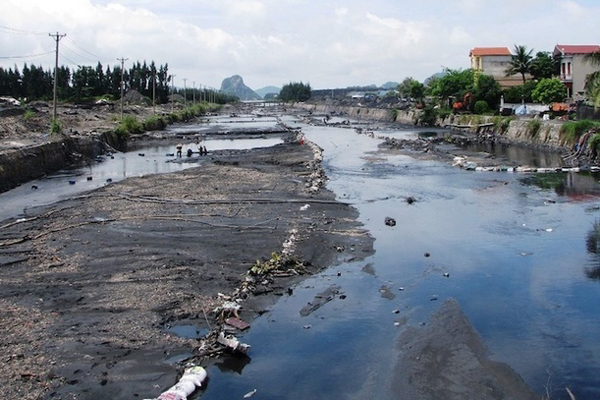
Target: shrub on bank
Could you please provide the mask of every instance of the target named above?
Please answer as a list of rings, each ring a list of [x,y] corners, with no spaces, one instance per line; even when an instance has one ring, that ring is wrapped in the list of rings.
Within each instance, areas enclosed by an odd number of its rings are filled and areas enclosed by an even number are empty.
[[[167,121],[161,116],[156,115],[152,115],[143,121],[142,126],[143,124],[143,130],[145,131],[160,130],[165,129],[167,125]]]
[[[560,140],[561,144],[566,145],[572,146],[578,141],[580,137],[591,129],[594,128],[600,127],[600,122],[588,120],[580,120],[582,121],[570,122],[565,122],[562,126],[560,130]]]
[[[527,124],[527,132],[530,138],[532,138],[532,139],[537,137],[541,128],[541,124],[540,120],[536,119],[531,119]]]
[[[489,112],[489,108],[488,103],[484,100],[478,100],[475,104],[473,110],[475,114],[484,114]]]
[[[134,116],[126,115],[128,116],[124,116],[115,131],[120,138],[126,138],[133,134],[137,134],[143,132],[143,127],[142,123],[137,120]]]

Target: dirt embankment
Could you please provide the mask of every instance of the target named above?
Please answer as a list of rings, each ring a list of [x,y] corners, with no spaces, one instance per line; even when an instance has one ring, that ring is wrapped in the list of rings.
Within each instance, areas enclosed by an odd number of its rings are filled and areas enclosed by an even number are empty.
[[[151,398],[176,381],[177,368],[164,362],[173,355],[195,351],[199,341],[174,336],[166,328],[183,321],[201,326],[206,325],[205,312],[213,327],[215,322],[212,310],[223,302],[218,293],[229,295],[244,282],[248,270],[256,261],[270,258],[272,252],[281,252],[285,241],[308,274],[342,259],[361,258],[372,252],[372,239],[355,223],[356,211],[347,205],[336,202],[331,192],[317,188],[322,177],[311,146],[289,143],[270,148],[205,158],[200,167],[179,173],[130,179],[38,211],[24,220],[4,223],[0,230],[0,262],[3,272],[0,282],[0,347],[4,356],[0,371],[0,385],[5,396],[26,399],[57,397],[64,399],[131,398]],[[275,294],[281,295],[295,277],[259,280],[251,284],[243,295],[241,318],[248,320],[263,312]]]

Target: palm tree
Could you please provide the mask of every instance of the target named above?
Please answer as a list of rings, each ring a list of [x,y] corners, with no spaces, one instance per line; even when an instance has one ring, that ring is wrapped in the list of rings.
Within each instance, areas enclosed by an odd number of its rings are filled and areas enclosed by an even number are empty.
[[[588,75],[587,74],[585,86],[587,94],[593,103],[596,108],[600,107],[600,70],[598,70]],[[597,52],[587,54],[584,59],[586,61],[595,66],[600,67],[600,51],[595,51]]]
[[[532,60],[533,59],[532,55],[533,49],[527,50],[526,46],[519,45],[515,45],[515,54],[513,55],[509,66],[505,72],[507,76],[514,75],[520,73],[522,77],[524,84],[526,81],[525,74],[530,72]]]

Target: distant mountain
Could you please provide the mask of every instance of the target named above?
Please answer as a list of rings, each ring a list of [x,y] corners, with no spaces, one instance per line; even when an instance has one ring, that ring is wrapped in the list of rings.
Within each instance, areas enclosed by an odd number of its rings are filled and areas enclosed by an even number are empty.
[[[250,88],[244,84],[242,77],[238,75],[234,75],[234,76],[224,79],[221,86],[221,91],[227,94],[238,97],[241,100],[260,100],[261,96],[259,95]]]
[[[400,83],[391,81],[389,82],[384,83],[386,84],[381,85],[381,88],[384,89],[396,89]]]
[[[254,92],[264,98],[267,94],[279,94],[281,90],[281,88],[273,86],[267,86],[260,89],[255,90]]]

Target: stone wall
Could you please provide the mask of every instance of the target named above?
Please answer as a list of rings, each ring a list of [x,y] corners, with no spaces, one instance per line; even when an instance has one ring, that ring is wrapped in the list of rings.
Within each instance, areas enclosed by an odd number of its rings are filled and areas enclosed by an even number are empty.
[[[540,119],[524,118],[513,118],[504,129],[494,123],[500,124],[498,117],[464,114],[450,114],[447,118],[437,120],[437,126],[464,130],[475,133],[485,125],[495,124],[486,128],[487,132],[494,133],[506,141],[517,145],[546,147],[558,150],[563,148],[560,138],[560,129],[563,123],[555,121],[544,121]],[[339,106],[327,104],[319,104],[299,103],[296,107],[317,113],[328,114],[334,112],[341,115],[345,115],[352,119],[361,120],[369,120],[383,122],[395,122],[403,124],[414,124],[420,111],[416,110],[377,109],[365,107],[357,107]]]

